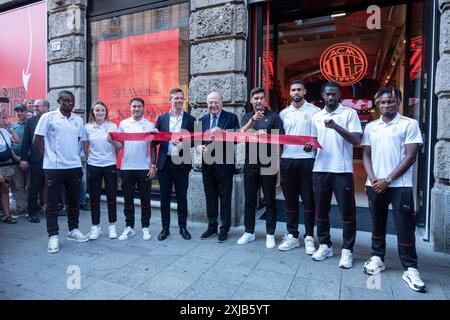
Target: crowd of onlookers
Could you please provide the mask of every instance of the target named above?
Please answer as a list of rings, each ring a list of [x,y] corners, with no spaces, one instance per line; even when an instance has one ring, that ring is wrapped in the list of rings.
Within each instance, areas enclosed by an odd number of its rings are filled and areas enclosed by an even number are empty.
[[[16,224],[19,217],[23,217],[32,223],[40,223],[39,214],[44,214],[47,206],[47,190],[44,182],[43,155],[34,150],[33,141],[34,131],[41,115],[49,111],[49,102],[42,99],[27,98],[14,107],[15,118],[11,118],[5,107],[0,107],[0,164],[1,220],[5,223]],[[80,197],[80,209],[89,211],[88,199],[86,195],[86,187],[84,184]],[[59,215],[66,215],[64,203],[64,192],[60,194]],[[85,165],[84,154],[80,143],[80,156]],[[82,183],[86,184],[85,177]]]

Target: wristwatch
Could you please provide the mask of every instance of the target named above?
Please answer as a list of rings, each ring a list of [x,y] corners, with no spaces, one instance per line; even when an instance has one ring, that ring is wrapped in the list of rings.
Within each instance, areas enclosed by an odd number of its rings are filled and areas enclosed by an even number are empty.
[[[392,178],[389,174],[385,179],[385,180],[387,183],[391,183],[392,179]]]

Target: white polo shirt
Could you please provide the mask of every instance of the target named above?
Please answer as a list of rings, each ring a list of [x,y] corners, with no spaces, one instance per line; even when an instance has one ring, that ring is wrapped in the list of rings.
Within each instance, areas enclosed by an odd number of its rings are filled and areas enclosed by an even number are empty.
[[[117,126],[113,123],[109,121],[105,121],[103,124],[99,125],[94,122],[85,124],[82,131],[82,141],[86,141],[89,142],[89,154],[87,162],[90,166],[103,167],[114,165],[116,164],[116,154],[114,145],[107,141],[107,137],[109,132],[117,132],[118,130]]]
[[[41,116],[35,130],[35,134],[44,137],[44,141],[45,147],[43,167],[45,169],[68,169],[77,168],[82,166],[79,151],[79,140],[81,137],[83,122],[82,118],[72,112],[69,118],[65,117],[59,109],[45,113]]]
[[[334,120],[334,122],[349,132],[354,133],[362,133],[362,127],[356,111],[350,108],[345,107],[340,104],[337,109],[330,113],[327,112],[325,108],[313,115],[313,136],[317,137],[322,149],[318,148],[313,172],[347,173],[353,173],[353,145],[345,140],[336,130],[330,128],[326,128],[324,121],[330,119]]]
[[[312,136],[313,127],[312,120],[312,116],[321,109],[305,101],[305,102],[300,108],[296,108],[292,105],[281,111],[279,115],[283,123],[285,134],[289,135],[308,136]],[[302,146],[284,144],[283,147],[282,158],[299,159],[307,159],[315,157],[315,152],[305,152]]]
[[[172,132],[180,132],[181,130],[182,122],[184,113],[182,111],[180,115],[177,119],[174,114],[170,113],[169,131]],[[169,142],[168,145],[168,155],[174,155],[178,156],[179,154],[179,149],[175,147],[174,146],[173,144]]]
[[[395,118],[387,124],[380,118],[368,124],[365,129],[361,145],[371,146],[371,156],[372,166],[375,176],[382,179],[387,177],[405,158],[405,148],[406,144],[422,144],[423,142],[418,123],[416,120],[397,114]],[[389,187],[413,187],[413,166],[411,166],[403,175],[390,182]],[[371,182],[368,178],[365,185],[371,186]]]
[[[123,156],[121,164],[121,170],[149,170],[150,166],[150,141],[124,141],[124,149]],[[144,118],[138,121],[134,121],[132,117],[123,120],[119,126],[119,132],[132,133],[148,132],[155,128],[154,124],[148,120]]]

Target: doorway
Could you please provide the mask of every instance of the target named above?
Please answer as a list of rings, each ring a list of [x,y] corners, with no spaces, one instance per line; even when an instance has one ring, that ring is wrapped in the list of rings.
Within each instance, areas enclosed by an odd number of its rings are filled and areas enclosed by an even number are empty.
[[[404,97],[399,113],[417,119],[425,133],[425,98],[423,92],[424,22],[425,11],[423,2],[397,2],[393,5],[383,6],[382,2],[371,11],[360,1],[345,1],[346,5],[335,7],[322,1],[320,5],[287,1],[283,2],[271,1],[256,5],[250,8],[252,35],[249,45],[250,53],[250,62],[249,87],[260,85],[266,88],[271,109],[279,112],[290,104],[289,90],[291,81],[295,79],[304,80],[307,89],[306,100],[321,108],[325,107],[320,92],[323,84],[330,80],[340,83],[342,96],[342,105],[356,109],[363,128],[367,123],[379,118],[379,113],[374,104],[373,97],[379,88],[385,86],[399,87]],[[365,190],[366,173],[363,166],[361,147],[355,146],[353,152],[353,160],[357,214],[359,214],[358,229],[370,231],[370,218]],[[425,191],[423,181],[425,157],[422,151],[415,165],[415,205],[419,225],[426,220],[421,197]],[[279,201],[285,200],[280,189],[277,194]],[[393,232],[393,224],[391,220],[388,228]],[[333,215],[338,223],[340,215]]]

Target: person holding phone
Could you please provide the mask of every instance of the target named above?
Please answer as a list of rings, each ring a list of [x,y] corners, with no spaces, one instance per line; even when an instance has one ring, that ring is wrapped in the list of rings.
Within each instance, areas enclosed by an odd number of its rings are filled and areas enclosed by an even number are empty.
[[[14,174],[14,166],[13,161],[18,161],[19,158],[14,152],[11,148],[11,142],[19,143],[20,139],[16,132],[12,128],[11,124],[8,119],[8,115],[5,108],[1,107],[0,110],[0,153],[5,151],[9,149],[11,153],[11,159],[5,161],[0,163],[0,199],[4,214],[1,222],[13,224],[18,221],[12,217],[10,213],[9,202],[9,184]]]
[[[298,227],[299,223],[299,196],[301,197],[303,208],[305,232],[302,241],[305,247],[305,252],[308,256],[314,254],[316,250],[314,242],[315,208],[314,197],[312,183],[312,172],[315,160],[315,152],[306,152],[302,146],[299,146],[287,144],[283,146],[283,152],[281,156],[281,184],[286,202],[286,224],[287,234],[284,238],[278,249],[282,251],[288,251],[300,246],[299,233]],[[290,87],[291,105],[281,111],[280,116],[283,122],[284,130],[287,135],[312,136],[313,127],[312,116],[321,109],[306,101],[305,96],[307,92],[305,84],[302,80],[292,80]]]

